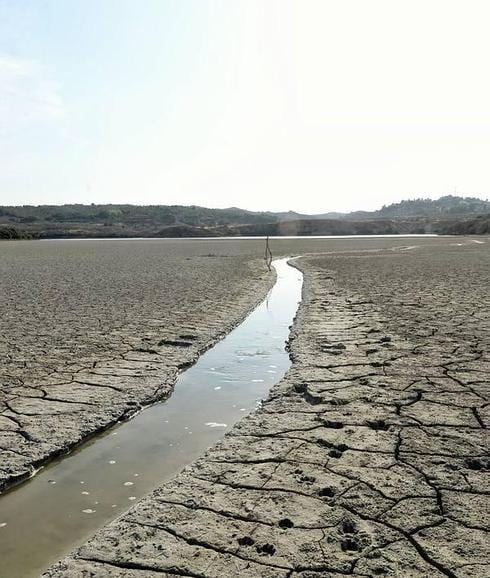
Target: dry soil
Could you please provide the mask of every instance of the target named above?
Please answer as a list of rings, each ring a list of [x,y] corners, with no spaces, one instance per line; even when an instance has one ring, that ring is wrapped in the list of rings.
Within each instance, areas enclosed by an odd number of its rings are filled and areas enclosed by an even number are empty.
[[[488,548],[489,513],[488,476],[488,406],[490,321],[489,317],[490,239],[452,239],[361,242],[275,244],[276,252],[324,252],[320,255],[307,255],[297,262],[305,274],[304,298],[290,340],[293,365],[283,380],[273,388],[260,410],[242,420],[216,447],[111,524],[67,558],[46,572],[45,578],[155,578],[178,576],[201,578],[340,578],[344,576],[384,576],[406,578],[482,578],[490,576]],[[246,276],[262,289],[268,283],[251,264]],[[229,304],[243,294],[229,286]],[[233,274],[234,268],[223,270],[223,277]],[[245,307],[233,309],[236,319]]]

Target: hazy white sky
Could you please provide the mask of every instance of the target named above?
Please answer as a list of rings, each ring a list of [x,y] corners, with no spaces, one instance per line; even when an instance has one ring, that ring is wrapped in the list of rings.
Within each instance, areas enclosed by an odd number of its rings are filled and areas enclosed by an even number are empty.
[[[255,210],[295,210],[309,213],[336,210],[372,209],[404,198],[454,193],[487,197],[490,190],[490,78],[488,74],[490,3],[486,0],[63,0],[0,0],[0,204],[86,203],[193,204],[215,207],[237,206]]]

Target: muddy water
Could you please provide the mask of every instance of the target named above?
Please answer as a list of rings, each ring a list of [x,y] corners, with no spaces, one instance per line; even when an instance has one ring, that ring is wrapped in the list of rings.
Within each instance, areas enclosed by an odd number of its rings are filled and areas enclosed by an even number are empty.
[[[101,526],[118,516],[153,488],[174,475],[224,435],[239,419],[252,410],[267,394],[269,388],[281,378],[291,365],[284,347],[301,297],[302,274],[288,265],[285,258],[274,262],[278,280],[267,298],[229,335],[201,357],[197,363],[179,376],[173,394],[167,401],[147,408],[133,419],[113,428],[83,445],[80,449],[46,467],[26,483],[0,497],[0,578],[28,578],[38,576],[42,570],[81,543]]]

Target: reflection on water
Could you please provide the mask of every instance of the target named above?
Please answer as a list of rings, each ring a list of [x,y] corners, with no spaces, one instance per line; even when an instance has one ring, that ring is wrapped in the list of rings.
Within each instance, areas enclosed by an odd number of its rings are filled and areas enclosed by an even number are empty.
[[[252,410],[266,395],[270,387],[282,377],[291,364],[284,346],[301,297],[302,275],[282,259],[274,262],[278,279],[266,300],[253,311],[240,326],[200,358],[198,362],[179,376],[173,394],[167,401],[148,408],[132,419],[95,438],[70,455],[55,462],[40,472],[37,476],[0,498],[0,578],[27,578],[34,576],[82,542],[102,525],[119,515],[150,490],[175,474],[219,439],[246,413]]]

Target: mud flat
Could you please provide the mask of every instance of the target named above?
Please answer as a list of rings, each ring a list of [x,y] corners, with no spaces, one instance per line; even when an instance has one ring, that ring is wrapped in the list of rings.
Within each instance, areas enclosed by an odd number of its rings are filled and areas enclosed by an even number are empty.
[[[490,368],[489,350],[490,332],[488,281],[490,277],[489,239],[477,244],[468,239],[454,243],[449,239],[434,245],[411,243],[402,247],[371,250],[350,250],[303,258],[298,262],[305,275],[304,298],[291,340],[292,368],[272,390],[262,407],[235,426],[218,445],[114,522],[99,531],[87,544],[46,572],[44,578],[151,578],[177,576],[204,578],[339,578],[346,575],[366,576],[483,578],[489,576],[488,534],[489,526],[487,403]]]
[[[263,240],[134,239],[130,240],[93,240],[5,241],[0,244],[0,492],[30,476],[36,469],[119,420],[131,416],[143,406],[168,397],[180,368],[196,360],[199,354],[243,319],[250,310],[263,299],[274,280],[262,264]],[[407,237],[362,239],[281,239],[272,241],[274,256],[329,250],[343,251],[358,247],[374,250],[417,242],[436,247],[445,241],[437,238]]]
[[[0,492],[32,475],[38,468],[121,419],[134,415],[143,406],[165,398],[170,394],[179,369],[196,360],[199,354],[232,328],[267,294],[275,279],[266,272],[261,258],[264,250],[263,240],[134,239],[130,240],[67,240],[2,242],[0,246]],[[362,239],[282,239],[273,241],[274,256],[329,250],[340,251],[361,247],[371,250],[416,242],[435,246],[442,241],[436,238],[395,238]]]
[[[274,281],[274,275],[267,272],[259,252],[230,250],[230,246],[166,241],[26,241],[1,244],[0,256],[0,491],[30,476],[40,465],[121,419],[132,415],[143,406],[169,396],[179,370],[192,362],[221,336],[232,328],[264,297]]]
[[[70,454],[50,463],[32,478],[3,495],[0,500],[0,578],[35,578],[47,567],[83,543],[101,527],[118,517],[139,499],[159,485],[173,477],[223,437],[224,433],[265,398],[271,386],[282,378],[292,363],[284,346],[301,298],[302,275],[283,258],[272,262],[276,273],[276,283],[263,302],[222,340],[201,356],[194,365],[179,375],[170,397],[143,410],[131,420],[126,421],[95,437]]]

